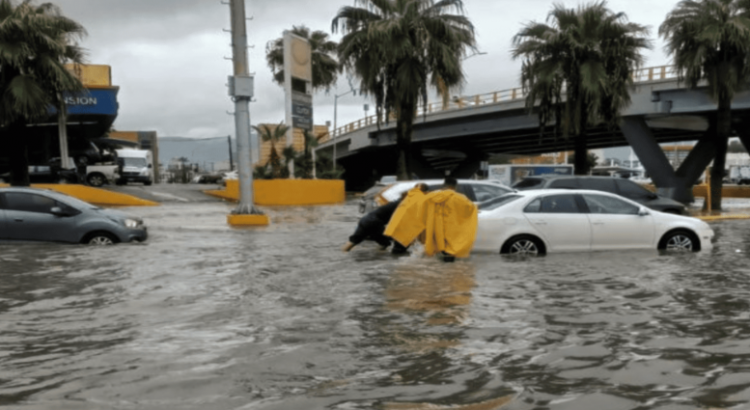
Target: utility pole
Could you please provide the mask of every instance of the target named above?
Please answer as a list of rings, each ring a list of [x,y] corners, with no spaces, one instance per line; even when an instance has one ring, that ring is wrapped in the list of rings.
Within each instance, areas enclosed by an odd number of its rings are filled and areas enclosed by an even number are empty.
[[[235,122],[238,158],[238,170],[240,197],[240,202],[232,214],[262,214],[253,207],[253,177],[251,171],[250,120],[249,103],[253,95],[254,78],[249,74],[247,48],[246,16],[244,0],[230,0],[230,9],[233,56],[233,76],[229,76],[229,92],[235,103]]]
[[[232,148],[231,136],[227,136],[229,152],[229,157],[230,171],[233,171],[234,169],[233,157]]]

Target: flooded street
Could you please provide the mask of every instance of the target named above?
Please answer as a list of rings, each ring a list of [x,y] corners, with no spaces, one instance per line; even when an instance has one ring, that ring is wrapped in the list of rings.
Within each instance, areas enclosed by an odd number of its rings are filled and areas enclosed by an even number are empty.
[[[694,254],[664,255],[654,252],[579,253],[521,260],[482,253],[452,264],[416,255],[397,258],[367,242],[347,254],[339,251],[360,218],[355,201],[340,206],[267,209],[274,224],[265,228],[229,229],[225,218],[232,205],[216,202],[180,203],[126,210],[144,218],[151,232],[149,242],[102,248],[53,244],[0,244],[0,405],[15,409],[431,409],[667,410],[750,408],[750,221],[728,221],[711,224],[717,235],[713,251]]]

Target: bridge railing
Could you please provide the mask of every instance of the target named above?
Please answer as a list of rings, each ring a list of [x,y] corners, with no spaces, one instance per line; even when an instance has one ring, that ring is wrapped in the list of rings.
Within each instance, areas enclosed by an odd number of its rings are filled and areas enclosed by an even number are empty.
[[[446,111],[475,108],[481,106],[525,99],[526,95],[521,87],[470,96],[460,96],[454,97],[445,104],[441,101],[428,103],[420,106],[417,111],[419,115],[427,114]],[[674,66],[658,66],[654,67],[642,68],[633,73],[633,78],[635,83],[642,83],[677,78],[678,74]],[[338,128],[332,131],[332,137],[337,138],[343,135],[377,123],[377,115],[372,115],[349,123]],[[394,113],[390,115],[389,122],[395,122],[396,118]],[[385,122],[383,117],[381,123]]]

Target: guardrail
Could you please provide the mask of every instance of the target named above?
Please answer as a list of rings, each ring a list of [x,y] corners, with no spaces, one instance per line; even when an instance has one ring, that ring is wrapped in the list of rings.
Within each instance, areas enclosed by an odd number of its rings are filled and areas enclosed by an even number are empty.
[[[447,111],[479,107],[480,106],[524,99],[526,95],[521,87],[511,89],[470,96],[454,97],[446,105],[442,102],[434,102],[422,105],[418,107],[418,111],[419,115]],[[677,78],[678,74],[674,66],[659,66],[639,69],[634,73],[633,78],[635,83],[642,83]],[[332,131],[332,138],[336,139],[341,136],[357,130],[377,123],[377,115],[373,115],[348,123]],[[396,121],[395,115],[391,114],[390,121]]]

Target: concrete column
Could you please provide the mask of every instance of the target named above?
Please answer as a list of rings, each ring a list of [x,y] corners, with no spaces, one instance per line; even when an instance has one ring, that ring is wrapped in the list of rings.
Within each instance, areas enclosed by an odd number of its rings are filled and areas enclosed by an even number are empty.
[[[686,181],[678,177],[661,148],[654,138],[643,117],[624,117],[622,121],[621,129],[626,139],[631,146],[651,178],[659,194],[663,195],[684,203],[692,202],[693,198],[691,186],[687,186]]]
[[[683,180],[687,187],[691,188],[704,172],[715,156],[715,144],[713,137],[715,134],[715,129],[710,127],[690,152],[688,156],[676,172],[677,177]]]

